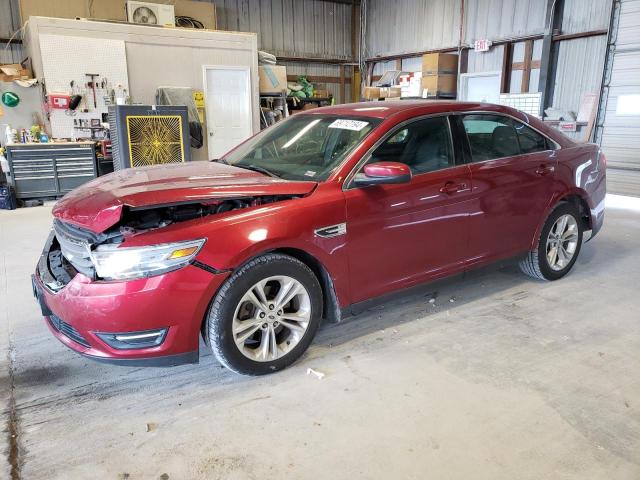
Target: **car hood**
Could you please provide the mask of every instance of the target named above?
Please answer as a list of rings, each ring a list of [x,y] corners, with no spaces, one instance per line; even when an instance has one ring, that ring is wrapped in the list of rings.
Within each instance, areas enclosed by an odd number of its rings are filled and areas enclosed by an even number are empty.
[[[256,172],[216,162],[196,162],[128,169],[101,177],[81,186],[64,196],[54,207],[53,215],[57,218],[90,230],[96,233],[101,233],[118,222],[121,218],[123,206],[139,208],[195,201],[209,201],[256,196],[281,195],[304,195],[310,193],[318,183],[307,181],[289,181],[264,175]]]

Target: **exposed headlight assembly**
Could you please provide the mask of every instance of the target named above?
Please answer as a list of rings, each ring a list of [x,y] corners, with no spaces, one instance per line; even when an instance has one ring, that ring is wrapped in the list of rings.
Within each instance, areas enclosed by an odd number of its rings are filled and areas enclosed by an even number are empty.
[[[206,239],[197,240],[141,247],[118,247],[118,245],[110,244],[101,245],[91,252],[91,258],[96,270],[97,277],[108,280],[118,280],[148,277],[161,274],[184,267],[190,263],[205,243]]]

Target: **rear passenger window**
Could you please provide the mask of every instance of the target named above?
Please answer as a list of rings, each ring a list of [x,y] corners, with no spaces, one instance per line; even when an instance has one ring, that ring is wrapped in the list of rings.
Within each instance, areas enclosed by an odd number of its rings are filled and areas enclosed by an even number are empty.
[[[442,116],[415,121],[395,133],[373,152],[370,162],[389,161],[400,162],[409,166],[413,174],[420,174],[454,166],[454,159],[448,122],[446,117]]]
[[[518,137],[521,153],[525,154],[538,152],[548,150],[549,148],[547,139],[521,122],[513,121]]]
[[[468,137],[472,155],[472,161],[475,162],[511,156],[520,155],[520,149],[517,132],[509,118],[497,115],[468,115],[463,117],[463,123]]]
[[[510,118],[498,115],[491,115],[468,115],[463,117],[463,123],[468,137],[472,155],[472,161],[475,162],[549,150],[549,141],[543,136],[524,124]]]

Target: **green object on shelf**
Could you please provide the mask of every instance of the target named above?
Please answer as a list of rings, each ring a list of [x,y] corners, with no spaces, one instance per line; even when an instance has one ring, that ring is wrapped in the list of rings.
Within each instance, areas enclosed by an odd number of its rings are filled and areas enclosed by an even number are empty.
[[[303,87],[302,90],[305,93],[306,97],[313,97],[313,91],[314,93],[313,85],[308,81],[306,76],[304,75],[299,75],[298,78],[297,83]]]
[[[19,104],[20,100],[19,96],[13,92],[8,91],[10,92],[6,92],[2,93],[1,100],[4,105],[8,107],[15,107]]]

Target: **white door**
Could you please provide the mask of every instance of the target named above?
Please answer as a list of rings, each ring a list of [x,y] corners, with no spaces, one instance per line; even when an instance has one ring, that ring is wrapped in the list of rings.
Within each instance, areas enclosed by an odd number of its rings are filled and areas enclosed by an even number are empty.
[[[204,66],[205,102],[207,137],[209,159],[219,158],[234,147],[252,135],[252,120],[250,74],[249,68],[243,67],[217,66]]]

